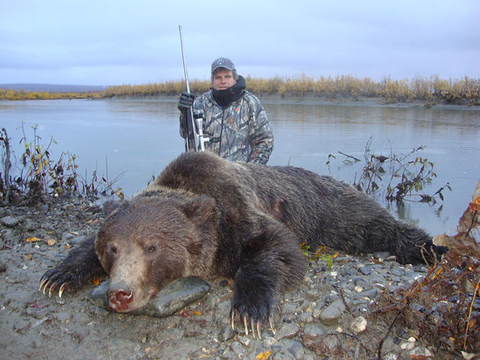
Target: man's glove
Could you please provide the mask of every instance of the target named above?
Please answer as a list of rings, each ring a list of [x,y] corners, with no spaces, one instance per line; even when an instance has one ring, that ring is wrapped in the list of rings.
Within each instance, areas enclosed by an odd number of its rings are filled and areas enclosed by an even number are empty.
[[[181,93],[178,104],[178,108],[181,112],[185,112],[189,110],[192,106],[194,101],[194,95],[185,91]]]

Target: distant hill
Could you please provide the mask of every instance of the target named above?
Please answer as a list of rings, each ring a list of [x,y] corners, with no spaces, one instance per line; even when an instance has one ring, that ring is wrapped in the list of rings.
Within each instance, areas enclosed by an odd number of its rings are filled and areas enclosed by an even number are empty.
[[[0,89],[13,90],[17,91],[22,90],[30,92],[32,91],[43,92],[66,92],[70,93],[91,92],[103,91],[106,87],[102,86],[86,85],[67,85],[45,84],[38,84],[20,83],[15,84],[0,84]]]

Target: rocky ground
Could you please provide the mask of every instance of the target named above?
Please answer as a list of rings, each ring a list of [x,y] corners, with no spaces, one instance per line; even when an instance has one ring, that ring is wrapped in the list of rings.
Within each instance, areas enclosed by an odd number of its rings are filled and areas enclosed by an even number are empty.
[[[387,254],[372,254],[356,257],[340,254],[335,257],[323,256],[311,260],[302,287],[287,293],[284,303],[283,316],[275,334],[267,328],[263,330],[261,339],[246,335],[238,328],[234,332],[228,323],[232,288],[229,279],[206,279],[211,286],[210,291],[203,297],[171,316],[161,318],[143,315],[124,315],[112,313],[93,303],[88,295],[96,286],[92,283],[75,294],[44,296],[38,289],[41,275],[63,259],[71,247],[98,229],[104,215],[98,205],[85,199],[69,199],[36,206],[0,206],[0,358],[73,359],[129,359],[144,358],[169,359],[373,359],[379,356],[383,359],[455,358],[440,352],[402,321],[396,321],[392,328],[393,318],[386,312],[372,312],[372,308],[386,294],[408,286],[425,275],[428,270],[425,266],[402,266]]]

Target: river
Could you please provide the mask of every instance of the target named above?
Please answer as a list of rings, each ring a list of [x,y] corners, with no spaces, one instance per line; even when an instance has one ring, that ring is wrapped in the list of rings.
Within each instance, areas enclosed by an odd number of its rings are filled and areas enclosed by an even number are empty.
[[[351,183],[362,174],[363,162],[351,163],[343,153],[363,160],[366,144],[371,138],[371,151],[377,155],[406,155],[420,146],[425,146],[424,150],[418,151],[408,159],[414,160],[418,156],[432,162],[437,176],[422,192],[431,194],[448,183],[453,191],[443,190],[444,200],[433,205],[409,201],[400,206],[383,202],[381,189],[378,200],[398,217],[417,224],[433,234],[453,233],[460,217],[471,199],[480,176],[480,108],[434,106],[430,108],[419,106],[390,106],[360,103],[334,104],[303,101],[282,101],[264,100],[263,104],[271,121],[275,136],[275,148],[268,165],[291,165],[303,167]],[[34,126],[42,144],[47,145],[53,137],[56,143],[50,147],[51,159],[57,159],[64,150],[77,156],[78,173],[88,181],[93,171],[114,183],[114,188],[120,187],[129,198],[142,188],[185,148],[178,131],[178,114],[176,98],[165,98],[155,100],[98,100],[0,101],[0,126],[7,129],[17,160],[21,155],[24,146],[19,143],[23,136],[22,124],[29,142],[33,141]]]

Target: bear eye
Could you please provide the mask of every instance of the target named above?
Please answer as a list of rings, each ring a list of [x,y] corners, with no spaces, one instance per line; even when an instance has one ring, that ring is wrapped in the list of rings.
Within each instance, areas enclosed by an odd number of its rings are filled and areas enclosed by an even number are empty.
[[[155,245],[151,245],[147,247],[146,250],[149,253],[154,253],[156,251],[157,247]]]
[[[118,251],[116,246],[112,244],[109,244],[109,251],[114,254],[117,254]]]

